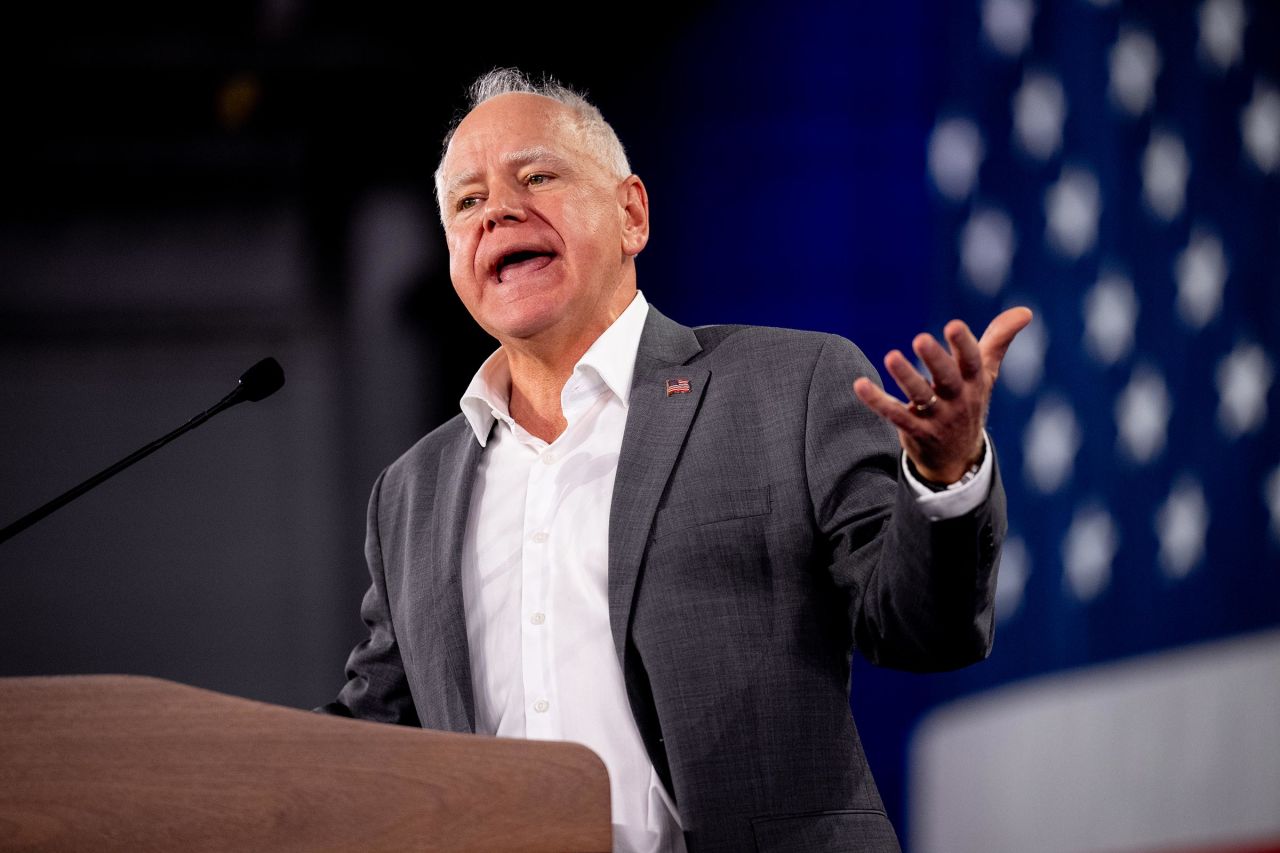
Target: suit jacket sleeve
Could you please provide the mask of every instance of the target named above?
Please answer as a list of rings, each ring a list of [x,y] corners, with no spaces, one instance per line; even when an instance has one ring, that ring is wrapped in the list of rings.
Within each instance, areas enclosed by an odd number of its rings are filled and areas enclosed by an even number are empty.
[[[864,355],[848,341],[830,337],[819,355],[809,390],[806,430],[806,472],[817,525],[829,550],[825,555],[833,581],[848,593],[854,643],[876,665],[919,671],[957,668],[984,658],[991,649],[996,563],[1005,528],[1004,494],[996,468],[987,501],[962,517],[930,522],[919,509],[916,496],[900,476],[896,432],[857,400],[850,387],[859,374],[880,381]]]
[[[384,470],[375,483],[369,503],[365,551],[371,577],[371,584],[362,601],[361,615],[370,635],[353,649],[346,666],[347,681],[336,700],[316,710],[337,715],[375,721],[417,726],[419,720],[410,692],[391,616],[384,571],[379,518],[381,493],[386,474]]]

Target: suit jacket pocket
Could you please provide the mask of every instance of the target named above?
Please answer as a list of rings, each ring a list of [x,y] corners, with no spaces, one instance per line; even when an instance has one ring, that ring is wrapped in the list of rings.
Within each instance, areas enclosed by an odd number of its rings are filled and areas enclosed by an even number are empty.
[[[656,540],[673,533],[691,528],[737,519],[766,515],[771,511],[771,500],[769,486],[716,491],[693,500],[683,500],[658,510],[652,538]]]
[[[753,818],[752,824],[758,853],[872,853],[901,853],[897,837],[887,817],[883,812],[872,810],[838,810]]]

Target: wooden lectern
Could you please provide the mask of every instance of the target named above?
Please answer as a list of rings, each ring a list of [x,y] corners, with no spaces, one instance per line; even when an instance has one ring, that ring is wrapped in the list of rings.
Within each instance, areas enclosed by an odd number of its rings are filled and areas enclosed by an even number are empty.
[[[585,746],[443,733],[343,719],[246,700],[157,679],[132,676],[69,676],[0,679],[0,851],[467,851],[609,851],[611,844],[609,788],[605,767]]]

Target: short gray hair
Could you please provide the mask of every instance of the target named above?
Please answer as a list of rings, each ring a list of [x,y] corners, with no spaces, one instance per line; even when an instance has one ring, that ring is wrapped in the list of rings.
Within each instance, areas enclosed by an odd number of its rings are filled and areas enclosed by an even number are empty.
[[[553,77],[545,76],[539,82],[517,68],[495,68],[476,79],[469,88],[466,109],[455,116],[444,138],[440,162],[434,174],[436,198],[443,220],[443,161],[456,130],[467,114],[486,101],[504,94],[519,93],[535,94],[552,99],[570,109],[589,152],[620,181],[630,175],[631,171],[624,148],[616,133],[597,107],[588,101],[583,94],[561,83]]]

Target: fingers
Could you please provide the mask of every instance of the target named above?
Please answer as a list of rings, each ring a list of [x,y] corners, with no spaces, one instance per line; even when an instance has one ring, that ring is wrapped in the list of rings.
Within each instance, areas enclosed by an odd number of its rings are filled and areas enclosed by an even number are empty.
[[[854,382],[853,388],[857,397],[874,412],[901,430],[910,430],[918,425],[912,423],[913,418],[907,406],[881,389],[874,383],[862,376]]]
[[[885,358],[884,363],[887,370],[901,389],[910,402],[926,404],[934,395],[934,389],[928,382],[903,355],[899,350],[892,350]]]
[[[931,334],[919,334],[913,341],[913,349],[927,367],[933,379],[933,386],[941,398],[950,399],[958,395],[963,387],[963,380],[956,362]],[[917,399],[929,399],[927,396]]]
[[[984,366],[993,371],[998,368],[1015,336],[1032,321],[1033,316],[1031,311],[1024,307],[1015,307],[1005,311],[995,317],[984,332],[979,343]]]
[[[946,325],[943,336],[949,345],[949,352],[933,335],[921,334],[912,341],[912,347],[931,375],[932,383],[897,349],[885,356],[884,365],[909,400],[905,405],[864,377],[857,379],[852,387],[857,397],[872,411],[898,429],[900,443],[922,472],[937,472],[935,479],[950,482],[964,472],[981,442],[982,424],[998,367],[1015,336],[1032,321],[1029,309],[1021,307],[1002,312],[989,324],[979,341],[964,322],[954,319]]]
[[[951,347],[951,351],[959,368],[960,375],[966,380],[971,379],[978,375],[983,366],[981,349],[977,340],[966,324],[959,320],[952,320],[944,330],[944,334]]]
[[[854,384],[855,393],[868,407],[903,431],[913,433],[920,431],[923,411],[912,408],[912,404],[922,406],[934,399],[972,401],[981,397],[979,408],[984,408],[990,385],[981,381],[974,383],[986,367],[989,378],[993,378],[1014,337],[1031,322],[1032,312],[1023,306],[1004,311],[992,320],[978,341],[964,321],[953,320],[944,328],[944,336],[950,347],[950,352],[930,334],[920,334],[912,341],[912,348],[928,370],[932,380],[923,376],[899,350],[893,350],[884,358],[885,367],[909,401],[904,404],[866,379],[859,379]],[[928,414],[938,416],[931,409]]]

